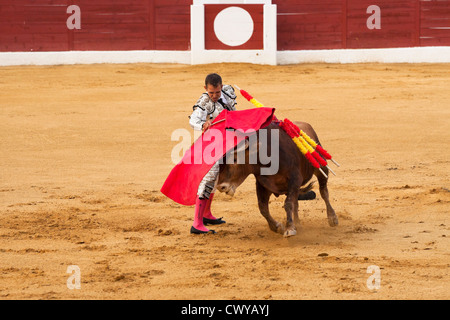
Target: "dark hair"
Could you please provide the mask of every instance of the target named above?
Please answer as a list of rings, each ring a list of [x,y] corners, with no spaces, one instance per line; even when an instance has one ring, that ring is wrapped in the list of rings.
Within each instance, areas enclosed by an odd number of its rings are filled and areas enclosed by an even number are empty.
[[[215,73],[208,74],[205,80],[205,86],[208,86],[208,84],[212,85],[214,87],[218,87],[216,86],[222,85],[222,80],[221,76]]]

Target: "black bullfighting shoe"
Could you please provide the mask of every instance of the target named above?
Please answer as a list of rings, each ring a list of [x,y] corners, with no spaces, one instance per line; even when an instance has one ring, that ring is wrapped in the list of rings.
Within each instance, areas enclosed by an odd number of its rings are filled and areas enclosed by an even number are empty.
[[[226,221],[222,220],[222,216],[221,218],[215,219],[213,219],[203,218],[203,221],[204,225],[217,225],[226,223]]]
[[[298,198],[298,200],[302,201],[303,200],[312,200],[316,198],[316,194],[315,192],[311,190],[304,194],[300,194]]]
[[[190,233],[193,234],[207,234],[209,233],[214,234],[217,233],[213,230],[204,231],[200,230],[197,229],[192,226],[191,225]]]

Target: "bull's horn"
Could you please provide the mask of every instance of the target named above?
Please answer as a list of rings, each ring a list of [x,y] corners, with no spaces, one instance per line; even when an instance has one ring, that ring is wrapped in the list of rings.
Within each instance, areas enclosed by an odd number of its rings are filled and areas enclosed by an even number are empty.
[[[249,143],[247,139],[245,139],[244,142],[244,144],[241,143],[236,149],[236,152],[240,152],[245,150],[249,147]]]

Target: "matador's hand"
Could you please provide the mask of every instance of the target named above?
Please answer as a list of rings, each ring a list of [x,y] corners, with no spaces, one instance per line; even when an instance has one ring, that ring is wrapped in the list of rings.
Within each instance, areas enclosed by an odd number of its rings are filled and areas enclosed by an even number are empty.
[[[208,120],[203,124],[202,129],[203,133],[204,132],[208,130],[211,126],[211,123],[213,123],[209,120]]]

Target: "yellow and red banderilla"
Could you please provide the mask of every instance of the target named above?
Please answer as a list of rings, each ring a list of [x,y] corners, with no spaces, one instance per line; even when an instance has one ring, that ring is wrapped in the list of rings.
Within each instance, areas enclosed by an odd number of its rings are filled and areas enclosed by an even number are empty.
[[[340,166],[325,149],[308,136],[304,131],[300,129],[293,123],[288,119],[284,119],[284,121],[279,121],[279,125],[290,137],[296,145],[297,145],[301,152],[312,165],[316,168],[326,177],[328,177],[325,173],[321,168],[322,166],[327,168],[335,175],[334,171],[329,167],[325,159],[332,161],[335,165]],[[264,107],[264,105],[258,101],[247,92],[234,85],[240,91],[241,95],[247,99],[250,102],[257,107]]]

